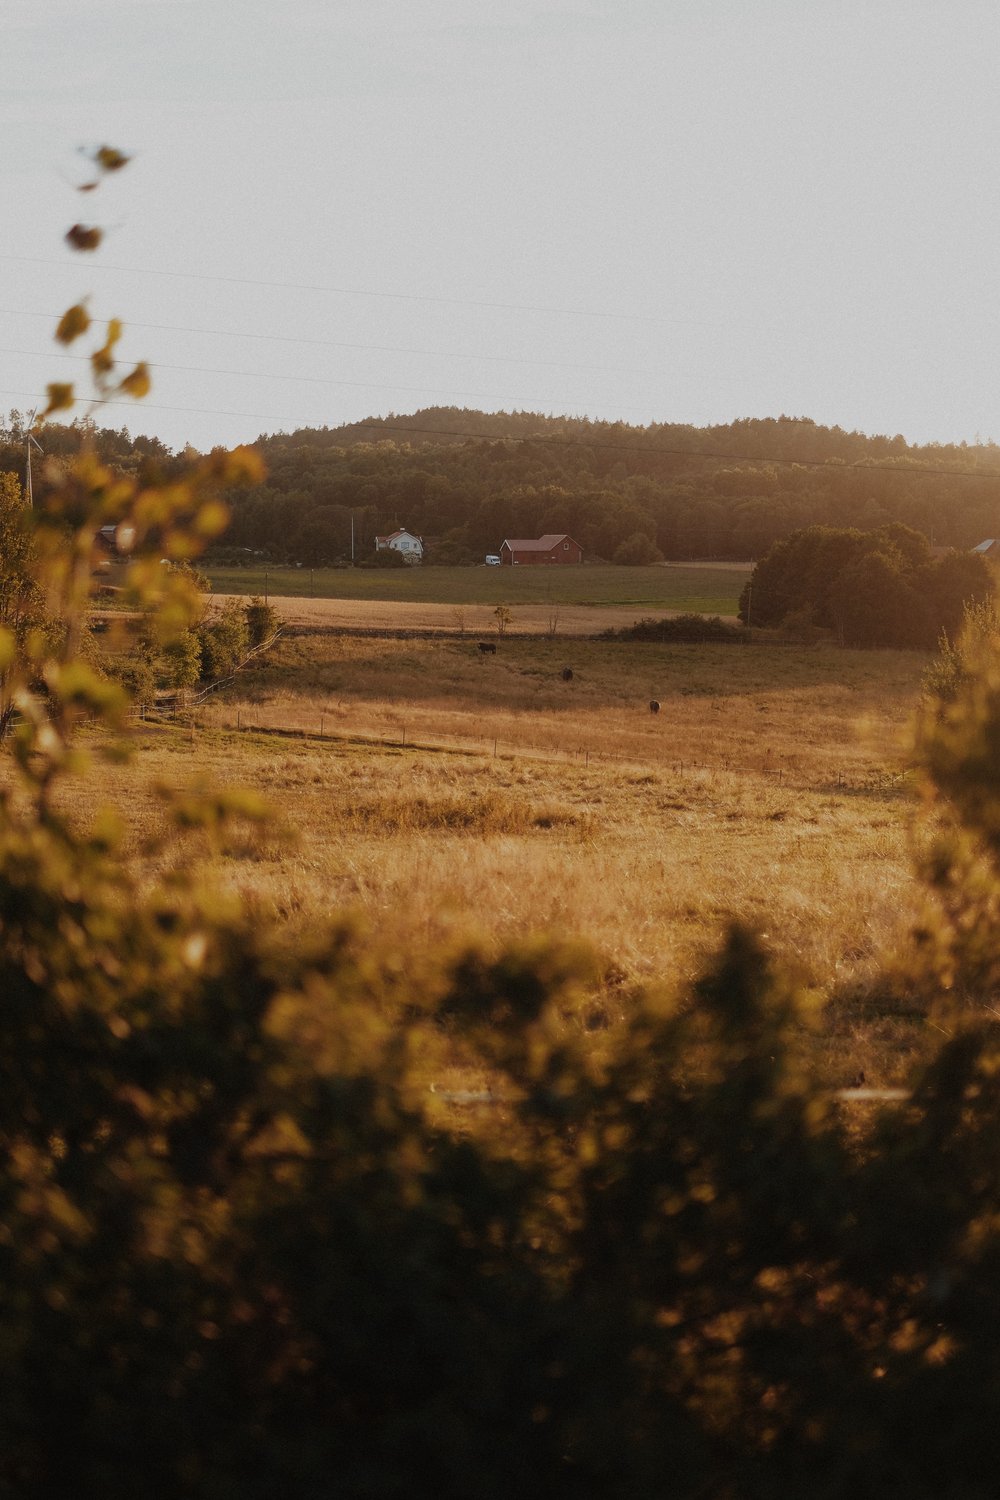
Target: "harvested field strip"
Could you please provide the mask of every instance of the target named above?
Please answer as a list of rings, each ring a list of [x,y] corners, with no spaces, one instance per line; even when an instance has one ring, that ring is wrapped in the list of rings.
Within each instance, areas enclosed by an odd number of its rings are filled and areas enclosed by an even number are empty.
[[[496,619],[491,608],[475,604],[463,608],[434,602],[389,601],[362,599],[342,599],[272,596],[268,599],[284,625],[311,631],[352,632],[375,635],[444,635],[475,642],[477,638],[496,640]],[[625,605],[562,605],[512,604],[509,636],[558,637],[588,637],[610,628],[626,628],[645,615],[668,616],[687,611],[645,604]],[[222,604],[231,599],[246,603],[246,596],[220,592],[212,595],[212,602]],[[734,606],[722,616],[733,621],[736,617]]]

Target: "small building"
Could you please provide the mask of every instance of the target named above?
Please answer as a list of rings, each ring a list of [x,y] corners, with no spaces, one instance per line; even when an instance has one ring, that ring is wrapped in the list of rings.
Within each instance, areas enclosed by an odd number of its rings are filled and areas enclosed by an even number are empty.
[[[995,563],[1000,562],[1000,539],[986,539],[972,549],[972,551],[986,557],[990,562]]]
[[[505,539],[500,548],[501,562],[506,565],[563,564],[580,564],[583,559],[582,547],[566,534],[547,534],[535,539]]]
[[[399,529],[385,536],[375,536],[376,551],[392,550],[398,552],[407,564],[415,565],[422,562],[424,550],[422,538],[404,529]]]

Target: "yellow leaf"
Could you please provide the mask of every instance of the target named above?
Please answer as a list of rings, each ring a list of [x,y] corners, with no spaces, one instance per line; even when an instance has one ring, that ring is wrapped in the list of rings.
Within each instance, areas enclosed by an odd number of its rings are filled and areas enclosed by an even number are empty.
[[[72,248],[81,251],[94,251],[99,245],[102,238],[102,231],[96,227],[76,224],[67,231],[65,238]]]
[[[71,408],[74,402],[74,388],[72,384],[51,383],[47,386],[48,398],[48,404],[42,415],[45,416],[58,411]]]
[[[95,154],[94,159],[96,165],[105,172],[113,172],[119,170],[127,164],[130,158],[120,151],[104,144]]]
[[[231,486],[259,483],[265,476],[266,470],[260,455],[251,447],[239,446],[230,452],[220,449],[213,452],[203,464],[203,473],[220,483]]]
[[[220,534],[227,527],[230,517],[229,509],[220,501],[209,501],[202,505],[194,519],[194,529],[199,536],[210,537]]]
[[[148,394],[151,388],[151,382],[148,367],[145,362],[140,362],[120,383],[119,388],[123,393],[131,396],[135,399],[142,399]]]
[[[61,318],[54,337],[63,344],[69,344],[88,330],[91,320],[84,304],[80,303],[68,309]]]

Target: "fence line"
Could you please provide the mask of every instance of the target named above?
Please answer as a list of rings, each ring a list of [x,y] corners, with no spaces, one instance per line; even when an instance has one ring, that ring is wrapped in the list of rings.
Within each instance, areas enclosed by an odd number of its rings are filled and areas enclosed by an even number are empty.
[[[720,762],[679,759],[657,761],[624,752],[601,750],[586,746],[564,749],[518,741],[504,742],[501,737],[414,737],[405,722],[396,734],[372,734],[327,729],[325,713],[320,715],[317,729],[291,724],[250,723],[242,709],[236,711],[236,724],[219,724],[221,730],[340,745],[368,746],[372,748],[421,751],[508,760],[527,759],[559,764],[616,766],[624,770],[669,770],[673,775],[752,774],[767,779],[788,792],[881,796],[902,795],[912,775],[907,770],[875,771],[853,774],[841,770],[814,778],[796,772],[794,768],[756,765],[727,756]],[[200,705],[206,695],[201,695],[197,701],[185,706],[158,707],[157,712],[183,723],[193,739],[195,730],[206,726],[197,724],[191,710]],[[147,721],[150,713],[141,705],[133,714]]]

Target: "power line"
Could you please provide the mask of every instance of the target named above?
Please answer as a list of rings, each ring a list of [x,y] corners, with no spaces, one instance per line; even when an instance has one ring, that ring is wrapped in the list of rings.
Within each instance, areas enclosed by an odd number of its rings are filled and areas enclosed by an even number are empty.
[[[637,369],[631,366],[596,364],[581,361],[538,359],[533,357],[493,355],[470,352],[426,349],[412,346],[394,346],[243,331],[212,329],[185,325],[139,322],[128,319],[128,328],[196,334],[202,336],[219,337],[373,352],[411,354],[427,357],[457,359],[496,363],[533,365],[647,376],[668,373],[663,371]],[[0,315],[43,318],[57,324],[61,314],[48,314],[0,307]]]
[[[530,404],[544,400],[566,406],[588,398],[526,397],[494,392],[458,390],[451,386],[433,387],[419,387],[397,384],[388,380],[374,381],[359,381],[300,375],[286,375],[268,371],[261,372],[234,370],[212,367],[191,366],[147,361],[149,369],[186,373],[198,373],[278,381],[291,381],[316,385],[399,392],[422,395],[453,396],[486,400]],[[89,364],[89,357],[65,352],[19,350],[0,347],[0,354],[12,355],[20,358],[60,359]],[[623,406],[621,410],[640,410],[639,405]]]
[[[625,321],[679,325],[706,326],[706,321],[647,313],[623,312],[586,308],[572,308],[400,292],[323,284],[276,281],[254,278],[116,265],[96,261],[91,264],[97,270],[149,276],[165,279],[182,279],[281,290],[303,291],[440,305],[582,317],[600,320]],[[0,261],[65,266],[68,262],[52,257],[34,257],[0,254]]]

